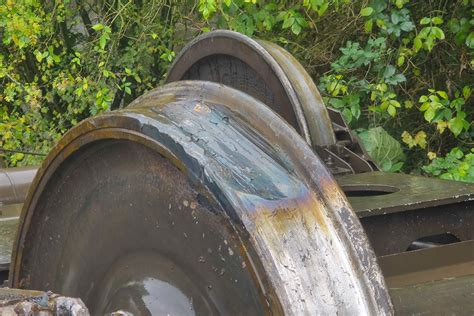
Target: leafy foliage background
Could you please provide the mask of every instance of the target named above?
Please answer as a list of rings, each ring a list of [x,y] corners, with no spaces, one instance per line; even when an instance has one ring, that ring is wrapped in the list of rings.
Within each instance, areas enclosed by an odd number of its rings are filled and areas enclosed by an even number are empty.
[[[81,120],[95,114],[123,107],[136,97],[159,84],[176,54],[186,42],[200,33],[219,28],[230,29],[275,42],[290,51],[301,61],[318,85],[327,104],[341,111],[384,170],[422,173],[444,178],[474,182],[474,105],[471,93],[474,82],[474,0],[316,0],[285,1],[249,0],[201,0],[197,1],[149,0],[1,0],[0,6],[0,155],[5,165],[16,166],[40,163],[43,156],[27,154],[31,152],[46,154],[62,134]]]

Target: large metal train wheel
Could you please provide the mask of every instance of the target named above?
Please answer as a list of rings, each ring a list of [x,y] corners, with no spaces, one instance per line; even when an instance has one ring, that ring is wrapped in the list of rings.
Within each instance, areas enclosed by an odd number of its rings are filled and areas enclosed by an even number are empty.
[[[295,128],[310,145],[326,146],[335,144],[336,140],[329,115],[316,86],[302,65],[289,53],[278,45],[262,40],[254,40],[240,33],[223,30],[217,30],[197,37],[182,49],[168,73],[167,82],[182,80],[201,80],[218,82],[245,92],[258,99],[271,108]]]
[[[24,207],[11,265],[10,278],[13,287],[48,290],[83,299],[94,315],[122,309],[137,314],[202,314],[206,315],[311,314],[392,314],[391,303],[374,254],[360,224],[342,192],[320,160],[292,128],[261,102],[240,91],[211,82],[181,81],[149,92],[121,111],[109,113],[86,120],[67,133],[49,155],[37,174]]]

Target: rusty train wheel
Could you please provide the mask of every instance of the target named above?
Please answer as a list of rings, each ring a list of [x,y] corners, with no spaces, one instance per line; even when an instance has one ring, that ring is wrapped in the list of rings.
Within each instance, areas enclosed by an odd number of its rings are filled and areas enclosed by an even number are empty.
[[[219,30],[201,35],[187,45],[177,57],[168,73],[167,82],[182,80],[201,80],[218,82],[245,92],[258,99],[270,107],[294,127],[310,145],[318,145],[322,146],[335,144],[336,140],[329,115],[316,86],[302,65],[289,53],[278,45],[262,40],[254,40],[239,33],[223,30]]]
[[[295,131],[262,103],[242,92],[212,82],[182,81],[154,90],[139,98],[123,111],[110,113],[86,120],[66,134],[49,155],[38,172],[23,210],[9,277],[14,287],[44,289],[82,298],[94,315],[121,309],[140,314],[174,313],[183,314],[321,314],[390,314],[393,309],[374,255],[359,222],[336,183],[319,159]]]

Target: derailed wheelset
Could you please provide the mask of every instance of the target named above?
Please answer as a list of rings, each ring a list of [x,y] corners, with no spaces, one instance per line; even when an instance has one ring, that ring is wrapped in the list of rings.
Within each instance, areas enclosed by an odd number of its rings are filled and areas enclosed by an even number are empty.
[[[93,314],[123,310],[138,314],[156,313],[199,314],[392,314],[393,310],[384,280],[388,282],[397,313],[457,311],[449,302],[462,307],[461,311],[474,309],[466,295],[473,272],[468,268],[471,261],[474,187],[470,185],[442,181],[404,175],[387,175],[380,172],[336,110],[326,109],[313,82],[304,69],[289,53],[272,43],[252,40],[235,32],[217,31],[202,35],[185,47],[178,56],[167,77],[167,82],[178,81],[145,94],[125,109],[86,120],[65,135],[43,164],[32,186],[22,214],[9,279],[15,287],[49,290],[83,299]],[[380,271],[372,246],[378,256],[384,275]]]
[[[361,222],[377,255],[397,312],[402,313],[474,313],[474,305],[468,295],[474,279],[473,259],[474,247],[474,184],[451,182],[408,175],[382,173],[366,152],[356,136],[352,133],[339,112],[325,107],[314,83],[301,65],[286,51],[275,44],[260,40],[254,40],[237,33],[226,31],[216,31],[202,35],[188,44],[177,57],[167,76],[167,82],[186,79],[211,81],[225,84],[245,92],[262,101],[280,115],[295,128],[322,160],[344,191]]]
[[[298,314],[305,312],[375,314],[391,312],[390,301],[374,256],[357,219],[331,175],[296,132],[262,103],[239,91],[215,83],[182,81],[152,91],[135,101],[126,110],[100,116],[87,120],[68,132],[48,157],[37,177],[23,213],[11,274],[14,287],[49,289],[70,296],[82,298],[93,314],[111,312],[119,308],[140,314],[148,308],[159,308],[155,312],[178,306],[181,312],[187,309],[206,314],[259,314],[263,312]],[[163,295],[178,300],[170,306],[159,298]],[[151,307],[146,304],[146,296],[157,301]]]
[[[287,122],[296,129],[305,140],[317,153],[334,175],[373,171],[378,168],[359,143],[357,137],[352,133],[339,112],[333,109],[327,109],[314,82],[304,68],[294,57],[281,47],[270,42],[259,40],[254,40],[244,35],[235,32],[220,30],[201,35],[186,45],[176,59],[168,73],[167,82],[182,80],[203,80],[221,83],[242,91],[261,101],[282,117]]]

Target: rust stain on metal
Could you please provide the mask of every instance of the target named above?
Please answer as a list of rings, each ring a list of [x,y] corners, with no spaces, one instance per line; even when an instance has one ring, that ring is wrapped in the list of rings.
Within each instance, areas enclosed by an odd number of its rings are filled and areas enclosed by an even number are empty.
[[[194,107],[194,111],[199,113],[208,114],[211,112],[211,111],[208,106],[202,103],[196,103],[196,105]]]
[[[196,255],[200,267],[208,267],[214,253],[218,260],[209,269],[220,278],[232,276],[230,280],[245,289],[237,295],[255,290],[266,313],[283,314],[319,313],[376,314],[392,314],[392,307],[374,255],[359,222],[345,196],[321,162],[292,129],[252,97],[221,85],[199,82],[182,82],[149,92],[136,100],[126,109],[88,120],[68,132],[53,150],[40,170],[22,218],[12,266],[12,281],[16,286],[30,287],[50,266],[36,274],[28,270],[28,256],[23,257],[24,250],[49,239],[48,248],[65,240],[60,234],[33,239],[28,233],[47,228],[52,224],[33,219],[38,195],[49,186],[58,168],[72,163],[69,158],[79,155],[102,142],[134,144],[133,150],[104,160],[98,174],[124,157],[140,152],[145,146],[173,166],[170,173],[163,173],[163,163],[148,164],[137,157],[138,164],[128,164],[123,185],[136,175],[137,165],[146,168],[141,177],[151,185],[142,188],[141,195],[156,184],[177,185],[169,179],[178,174],[187,179],[164,198],[188,192],[182,188],[191,183],[201,189],[166,205],[167,221],[154,223],[152,231],[164,230],[167,224],[177,231],[178,240],[203,240],[213,246]],[[211,80],[235,87],[262,101],[285,118],[316,151],[334,174],[377,170],[338,112],[331,110],[328,115],[316,86],[302,66],[287,52],[275,44],[252,40],[234,32],[218,31],[196,39],[179,55],[168,77],[168,81],[186,78]],[[402,175],[371,172],[339,178],[348,194],[371,189],[368,183],[382,191],[395,183],[399,186],[384,196],[354,197],[351,201],[369,234],[373,234],[372,243],[379,254],[405,251],[407,244],[428,231],[450,231],[463,240],[472,238],[473,185],[451,184],[447,190],[446,182]],[[155,208],[150,204],[139,208],[137,204],[150,201],[156,196],[100,208],[108,192],[99,191],[104,195],[88,203],[92,208],[103,211],[127,206],[142,213],[128,221],[126,227],[139,217],[146,223],[126,236],[130,239],[143,229],[152,216],[143,217],[143,210]],[[61,209],[56,216],[65,216],[77,209],[82,200],[70,207],[55,207],[66,200],[76,198],[89,189],[88,184],[73,189],[64,199],[51,199],[52,209]],[[193,239],[193,231],[202,226],[202,213],[223,220]],[[2,189],[0,180],[0,203],[4,192],[18,200],[17,186]],[[175,214],[186,215],[189,210],[192,220],[178,230],[180,217],[172,218]],[[226,286],[218,282],[204,285],[208,292]],[[244,287],[239,272],[249,273],[251,281]],[[224,226],[231,229],[215,238],[208,237]],[[116,172],[99,179],[101,185],[113,178]],[[35,307],[28,302],[23,305],[25,310]],[[218,67],[218,72],[198,70]],[[1,177],[11,182],[7,173],[0,173]],[[165,179],[158,182],[155,176],[164,174]],[[215,46],[210,51],[206,44],[209,40]],[[227,76],[228,67],[238,70]],[[125,190],[115,198],[121,198],[130,191]],[[116,217],[107,217],[104,226]],[[189,253],[202,244],[196,243]]]
[[[271,225],[280,233],[284,233],[293,228],[296,223],[302,223],[307,231],[311,232],[316,227],[326,234],[328,233],[327,218],[321,206],[321,202],[316,199],[315,195],[311,192],[307,192],[296,199],[291,199],[279,201],[278,205],[272,208],[264,205],[260,205],[256,207],[255,215],[253,218],[257,226],[262,226]]]
[[[12,281],[17,287],[23,278],[29,277],[29,286],[37,286],[55,279],[58,287],[69,288],[83,279],[77,278],[84,267],[76,257],[96,251],[106,260],[115,256],[102,254],[118,248],[104,246],[102,250],[84,241],[67,248],[64,240],[51,232],[70,228],[60,236],[75,234],[93,239],[102,229],[119,234],[123,233],[105,225],[134,230],[121,243],[121,248],[128,244],[171,247],[186,256],[194,253],[193,269],[211,269],[200,276],[206,275],[205,293],[213,288],[215,294],[229,292],[220,290],[230,284],[222,281],[210,282],[214,278],[232,277],[232,289],[242,288],[232,298],[248,294],[249,307],[260,308],[252,293],[276,293],[269,309],[282,309],[286,314],[347,312],[360,313],[391,310],[386,296],[374,303],[369,297],[370,291],[364,292],[362,283],[371,283],[372,279],[359,280],[358,257],[349,258],[340,239],[341,219],[328,215],[340,206],[331,205],[318,190],[322,180],[311,173],[330,177],[323,165],[295,131],[263,104],[243,93],[225,86],[207,82],[180,82],[155,90],[134,102],[130,108],[91,119],[71,130],[49,156],[26,207],[12,266]],[[202,226],[203,220],[193,218],[191,202],[196,202],[195,213],[204,205],[208,211],[202,213],[239,227],[239,236],[223,238],[222,225]],[[168,203],[158,226],[151,220],[158,209],[155,205],[175,196],[176,212],[168,212]],[[205,192],[198,200],[195,196],[176,197],[185,185],[201,186]],[[235,255],[241,240],[254,264],[247,263],[242,271],[242,259]],[[196,103],[203,103],[211,110],[205,116],[194,110]],[[168,184],[177,182],[158,178],[179,176],[182,181],[177,190]],[[69,193],[66,198],[42,198],[43,194],[56,194],[62,190]],[[52,211],[48,225],[31,225],[35,218],[43,219]],[[258,274],[259,284],[252,284],[242,273]],[[165,163],[174,166],[173,172],[163,173],[157,168]],[[215,208],[205,200],[206,195],[215,199],[221,208]],[[87,221],[86,212],[107,218]],[[91,229],[90,222],[102,226],[84,235],[84,230]],[[195,246],[184,250],[170,242],[182,240],[181,246]],[[207,243],[213,243],[212,249],[195,253]],[[140,216],[126,217],[130,210],[140,210]],[[164,104],[170,95],[177,96],[175,103]],[[155,238],[141,238],[141,234],[157,234]],[[179,226],[184,217],[189,221],[189,226]],[[238,243],[231,248],[225,244],[234,239]],[[222,270],[224,263],[236,262],[232,269],[227,266]],[[54,269],[50,264],[68,261]],[[254,267],[261,267],[257,273],[246,271]],[[182,215],[183,208],[190,212],[189,218]],[[35,260],[35,254],[42,254],[42,260]],[[88,163],[88,157],[94,157],[94,163]],[[170,234],[162,235],[166,226]],[[115,223],[122,218],[126,224]],[[66,252],[60,259],[53,257]],[[221,308],[239,305],[225,304]],[[87,174],[95,176],[94,183]],[[115,198],[104,198],[112,193]],[[68,185],[67,179],[76,179]],[[221,235],[211,238],[213,232]],[[163,239],[169,242],[155,244]],[[133,269],[137,272],[149,270]],[[176,234],[177,238],[167,238]]]

